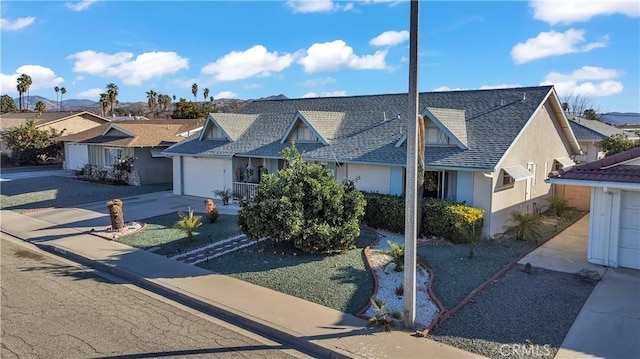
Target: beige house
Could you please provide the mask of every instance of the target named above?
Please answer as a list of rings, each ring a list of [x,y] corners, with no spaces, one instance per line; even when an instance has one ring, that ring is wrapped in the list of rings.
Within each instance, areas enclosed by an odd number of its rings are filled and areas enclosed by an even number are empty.
[[[64,143],[65,161],[65,169],[72,170],[81,169],[84,165],[89,164],[101,169],[108,169],[118,162],[128,158],[134,158],[133,166],[138,175],[141,184],[162,183],[170,183],[172,179],[172,161],[161,153],[166,148],[183,140],[185,135],[196,133],[204,120],[127,120],[125,121],[114,121],[73,135],[63,136],[56,138]]]
[[[43,129],[47,129],[51,128],[57,131],[64,131],[63,135],[69,135],[84,131],[101,125],[110,121],[107,119],[87,111],[78,112],[64,111],[46,112],[41,113],[31,112],[19,112],[5,113],[0,115],[0,152],[10,154],[12,149],[6,147],[6,145],[2,139],[2,135],[14,127],[20,126],[24,124],[29,120],[33,120],[37,128]]]
[[[208,197],[215,190],[229,188],[241,196],[252,195],[263,171],[274,173],[283,166],[280,152],[294,141],[306,160],[320,163],[339,180],[352,179],[357,187],[364,191],[403,196],[405,186],[407,110],[408,98],[406,94],[384,94],[380,95],[252,101],[233,114],[215,113],[210,114],[199,137],[190,138],[167,149],[164,153],[173,158],[174,194]],[[503,232],[505,223],[512,211],[532,212],[547,206],[546,198],[554,192],[552,186],[544,181],[551,170],[573,166],[572,157],[580,153],[579,145],[552,86],[520,88],[420,93],[419,98],[420,113],[426,118],[426,138],[425,154],[427,177],[424,196],[461,202],[485,210],[485,234],[492,236]]]
[[[601,142],[604,138],[616,135],[622,135],[632,139],[638,139],[638,136],[631,131],[628,131],[612,126],[600,121],[587,119],[576,116],[570,117],[570,124],[583,152],[575,157],[576,162],[583,163],[592,162],[604,158],[604,153]]]

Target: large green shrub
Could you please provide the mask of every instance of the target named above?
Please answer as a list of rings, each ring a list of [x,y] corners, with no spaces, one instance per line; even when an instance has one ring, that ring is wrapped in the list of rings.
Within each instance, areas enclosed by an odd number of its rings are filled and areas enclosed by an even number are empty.
[[[62,135],[63,131],[58,131],[52,128],[45,129],[37,128],[33,119],[29,119],[23,124],[15,127],[11,127],[3,136],[7,145],[12,151],[13,160],[20,165],[30,165],[37,164],[51,158],[61,158],[63,151],[63,143],[51,140]]]
[[[283,150],[282,155],[286,163],[286,168],[279,171],[277,176],[270,174],[263,175],[257,194],[254,198],[241,201],[241,208],[239,212],[239,224],[241,231],[251,238],[268,237],[275,241],[291,242],[293,246],[305,252],[320,252],[349,249],[353,247],[355,238],[360,235],[360,221],[364,213],[365,201],[361,192],[356,189],[352,181],[340,184],[320,165],[304,161],[301,153],[292,146]]]
[[[376,193],[363,193],[366,200],[365,214],[363,220],[369,227],[386,230],[397,233],[404,233],[405,221],[405,201],[404,197],[391,195],[387,195]]]
[[[426,199],[424,205],[424,213],[423,226],[422,230],[424,235],[432,235],[446,238],[456,243],[470,243],[470,238],[476,242],[482,232],[484,210],[471,207],[463,204],[445,200],[435,199]]]

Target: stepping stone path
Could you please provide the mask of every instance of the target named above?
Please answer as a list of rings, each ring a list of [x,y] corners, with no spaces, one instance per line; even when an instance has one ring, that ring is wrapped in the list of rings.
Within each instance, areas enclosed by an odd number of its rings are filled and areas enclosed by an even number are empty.
[[[169,258],[188,264],[195,265],[228,253],[233,251],[253,245],[265,239],[256,240],[252,240],[243,235],[239,235],[189,251]]]

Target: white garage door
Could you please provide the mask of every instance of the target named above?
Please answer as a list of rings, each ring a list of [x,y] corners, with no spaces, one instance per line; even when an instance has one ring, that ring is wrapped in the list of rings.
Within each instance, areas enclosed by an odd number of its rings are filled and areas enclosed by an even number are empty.
[[[65,154],[65,165],[66,169],[71,170],[77,170],[81,169],[84,165],[88,163],[88,149],[87,145],[81,144],[72,144],[68,143],[66,146],[67,150]]]
[[[224,166],[225,160],[221,159],[201,158],[184,157],[184,168],[183,172],[184,190],[184,195],[189,195],[208,198],[213,198],[213,190],[223,189],[224,185]]]
[[[621,192],[621,207],[620,230],[620,242],[618,265],[621,267],[640,269],[640,192],[626,191]]]

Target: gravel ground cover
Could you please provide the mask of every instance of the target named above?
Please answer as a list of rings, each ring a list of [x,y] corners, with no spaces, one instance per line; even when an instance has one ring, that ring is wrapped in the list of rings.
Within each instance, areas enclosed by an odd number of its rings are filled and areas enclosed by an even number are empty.
[[[135,233],[119,238],[118,242],[126,244],[130,246],[147,250],[154,248],[152,252],[162,255],[170,256],[212,243],[220,241],[241,234],[237,223],[238,219],[237,215],[230,215],[220,214],[216,222],[208,225],[206,218],[206,213],[200,213],[194,212],[194,215],[202,216],[203,224],[195,230],[192,242],[187,240],[186,232],[173,228],[174,223],[179,220],[177,213],[171,213],[142,220],[147,225],[144,229]]]
[[[492,285],[480,293],[458,313],[437,327],[430,333],[429,338],[469,351],[492,358],[553,358],[582,307],[594,288],[596,283],[572,274],[558,272],[534,268],[531,274],[524,273],[521,266],[515,266]]]
[[[120,186],[92,183],[71,178],[54,176],[49,177],[29,178],[4,182],[0,186],[0,208],[10,210],[21,210],[56,207],[69,207],[80,204],[131,196],[160,191],[171,190],[171,184],[158,184],[139,186]]]
[[[356,248],[334,254],[306,254],[296,250],[287,245],[275,245],[269,240],[199,264],[203,268],[310,301],[350,314],[356,314],[365,307],[374,291],[374,279],[364,257],[363,248],[375,241],[377,235],[373,229],[362,228],[360,237],[356,241]]]
[[[434,293],[446,309],[450,310],[460,303],[470,292],[484,282],[517,257],[528,252],[534,248],[536,244],[548,239],[567,225],[582,217],[586,213],[572,209],[567,211],[565,217],[560,218],[552,215],[542,215],[543,226],[540,231],[541,237],[538,241],[518,241],[509,236],[505,236],[499,240],[485,240],[480,242],[474,250],[474,258],[468,259],[469,249],[468,245],[438,244],[429,244],[418,247],[418,256],[434,271],[434,281],[433,285]]]

